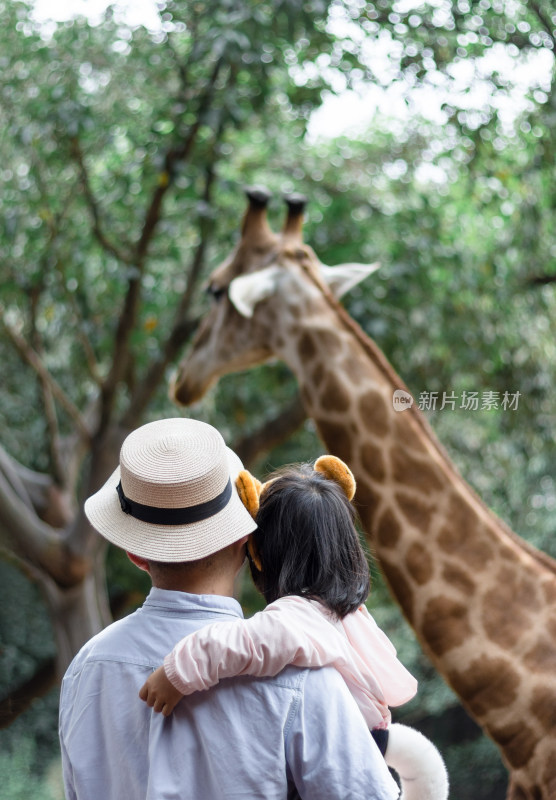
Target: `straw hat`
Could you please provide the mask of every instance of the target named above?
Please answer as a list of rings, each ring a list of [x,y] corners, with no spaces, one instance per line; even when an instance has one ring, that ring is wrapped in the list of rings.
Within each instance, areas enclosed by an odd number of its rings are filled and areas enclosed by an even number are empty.
[[[110,542],[138,556],[162,562],[177,562],[197,560],[216,552],[253,531],[257,526],[237,495],[235,480],[243,466],[239,458],[226,446],[222,437],[212,426],[196,420],[177,418],[153,422],[136,429],[125,440],[120,451],[120,465],[100,490],[85,502],[85,512],[92,525]]]

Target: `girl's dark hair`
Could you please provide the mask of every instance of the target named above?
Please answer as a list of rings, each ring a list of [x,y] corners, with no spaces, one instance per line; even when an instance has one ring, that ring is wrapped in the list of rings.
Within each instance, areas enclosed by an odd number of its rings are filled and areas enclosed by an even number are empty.
[[[355,610],[365,601],[370,589],[369,567],[355,526],[356,512],[339,485],[313,469],[311,465],[300,464],[284,468],[272,475],[273,481],[263,492],[256,520],[258,527],[253,536],[255,549],[260,557],[262,572],[250,561],[253,581],[269,603],[285,595],[299,595],[319,600],[340,618]]]

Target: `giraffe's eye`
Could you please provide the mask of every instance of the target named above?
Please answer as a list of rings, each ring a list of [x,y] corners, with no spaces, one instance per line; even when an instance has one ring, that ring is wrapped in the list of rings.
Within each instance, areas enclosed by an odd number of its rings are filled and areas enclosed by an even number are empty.
[[[214,300],[218,301],[224,296],[226,292],[225,288],[218,286],[214,284],[209,284],[206,289],[207,294]]]

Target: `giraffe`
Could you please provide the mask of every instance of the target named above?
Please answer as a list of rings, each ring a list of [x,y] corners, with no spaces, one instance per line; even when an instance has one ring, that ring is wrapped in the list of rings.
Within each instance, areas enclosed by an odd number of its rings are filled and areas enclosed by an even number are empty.
[[[239,243],[227,260],[213,272],[208,286],[214,302],[195,336],[192,347],[179,366],[171,390],[175,401],[188,405],[198,400],[219,377],[277,356],[290,366],[300,385],[302,399],[327,448],[350,465],[357,481],[356,501],[365,532],[390,589],[430,660],[499,749],[510,774],[508,800],[556,798],[556,562],[522,540],[490,511],[458,473],[415,403],[402,412],[394,409],[393,391],[408,391],[376,344],[362,331],[337,301],[339,296],[377,267],[352,263],[332,268],[324,266],[302,239],[303,199],[297,195],[288,199],[288,213],[281,233],[273,233],[265,216],[269,194],[256,187],[248,192],[249,203],[243,221]]]

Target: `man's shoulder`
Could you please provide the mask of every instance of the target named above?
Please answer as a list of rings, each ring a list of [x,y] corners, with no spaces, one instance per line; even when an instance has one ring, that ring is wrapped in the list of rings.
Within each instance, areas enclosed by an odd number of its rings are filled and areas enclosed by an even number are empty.
[[[140,649],[136,654],[137,647],[130,646],[136,639],[134,613],[120,620],[115,621],[99,632],[86,642],[78,652],[71,663],[66,675],[80,671],[86,663],[100,659],[119,659],[135,661],[138,657],[141,661]]]

